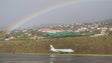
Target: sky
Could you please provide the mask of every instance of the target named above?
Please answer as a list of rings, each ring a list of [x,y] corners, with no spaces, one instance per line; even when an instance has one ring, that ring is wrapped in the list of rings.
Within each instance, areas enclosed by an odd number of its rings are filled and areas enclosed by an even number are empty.
[[[79,22],[77,23],[89,22],[100,21],[110,19],[112,19],[112,0],[83,0],[79,2],[78,0],[77,0],[76,1],[76,3],[68,5],[58,8],[54,9],[51,11],[45,13],[32,19],[28,22],[24,23],[24,27],[28,27],[37,25],[38,26],[44,25],[57,24],[70,24],[75,23]],[[76,0],[1,0],[0,1],[0,25],[1,29],[3,27],[7,27],[11,26],[27,17],[27,16],[31,15],[36,12],[37,12],[42,9],[52,6],[56,5],[63,2],[75,1]]]

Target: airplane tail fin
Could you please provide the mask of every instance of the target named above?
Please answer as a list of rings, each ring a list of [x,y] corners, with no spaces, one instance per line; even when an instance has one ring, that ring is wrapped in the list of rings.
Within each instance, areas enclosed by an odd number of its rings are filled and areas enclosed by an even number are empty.
[[[53,45],[50,44],[50,50],[52,51],[56,49],[54,48]]]

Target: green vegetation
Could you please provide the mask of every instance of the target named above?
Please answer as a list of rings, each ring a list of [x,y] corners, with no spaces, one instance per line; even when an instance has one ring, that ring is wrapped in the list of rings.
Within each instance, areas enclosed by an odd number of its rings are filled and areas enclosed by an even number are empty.
[[[51,38],[47,39],[35,40],[26,39],[25,41],[25,39],[21,40],[23,39],[19,40],[20,39],[16,40],[18,39],[13,40],[0,42],[0,53],[51,53],[49,50],[49,44],[51,44],[56,48],[73,48],[71,49],[75,50],[74,54],[112,54],[112,36],[101,36],[99,37],[73,37],[57,38]]]
[[[83,36],[81,33],[70,33],[70,32],[57,32],[57,33],[48,33],[43,35],[44,35],[46,38],[59,38],[59,37],[78,37],[78,36]],[[84,36],[85,36],[85,35]]]

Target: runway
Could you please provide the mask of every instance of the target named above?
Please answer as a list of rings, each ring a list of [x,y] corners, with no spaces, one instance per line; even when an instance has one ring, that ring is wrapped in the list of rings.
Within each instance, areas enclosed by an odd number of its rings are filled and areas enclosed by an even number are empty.
[[[112,63],[112,56],[80,56],[66,55],[45,55],[31,54],[0,54],[0,63]]]

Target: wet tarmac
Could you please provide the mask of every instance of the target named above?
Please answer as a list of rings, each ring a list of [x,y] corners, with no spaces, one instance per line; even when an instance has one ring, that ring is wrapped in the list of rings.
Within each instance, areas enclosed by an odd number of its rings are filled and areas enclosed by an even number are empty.
[[[112,63],[112,56],[80,56],[66,55],[37,55],[35,54],[36,55],[32,54],[34,55],[29,54],[31,55],[25,54],[0,54],[0,63]]]

